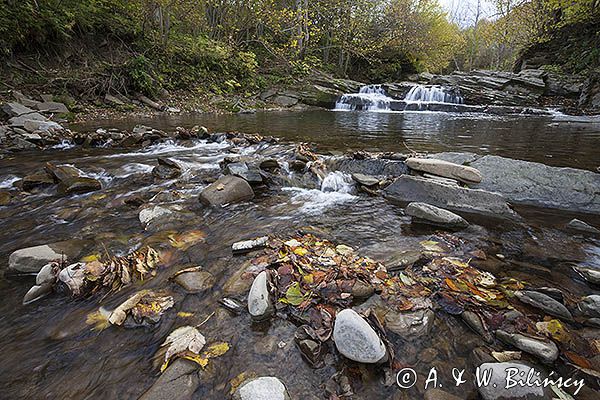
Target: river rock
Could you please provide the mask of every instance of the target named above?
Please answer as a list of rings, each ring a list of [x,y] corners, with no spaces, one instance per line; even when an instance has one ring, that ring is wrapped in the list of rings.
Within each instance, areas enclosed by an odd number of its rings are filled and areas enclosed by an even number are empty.
[[[253,282],[248,295],[248,310],[253,319],[260,320],[270,317],[273,311],[273,306],[269,288],[268,275],[267,271],[263,271],[257,275]]]
[[[242,202],[252,199],[254,197],[254,193],[248,182],[241,178],[234,176],[228,175],[219,179],[215,182],[204,189],[200,195],[200,200],[203,204],[213,206],[223,206],[227,204]]]
[[[351,175],[353,180],[358,183],[365,186],[369,186],[367,187],[378,185],[380,181],[378,178],[372,176],[359,173],[352,173]]]
[[[23,128],[29,132],[33,133],[34,132],[42,132],[46,133],[51,132],[62,131],[65,129],[61,125],[53,121],[26,120],[23,125]]]
[[[533,376],[532,383],[538,383],[538,385],[515,385],[509,388],[506,385],[507,373],[511,373],[514,379],[525,379],[532,367],[526,364],[518,362],[503,362],[501,363],[483,363],[478,368],[482,377],[485,370],[491,375],[489,384],[478,387],[478,391],[484,400],[510,399],[548,399],[552,398],[545,395],[543,387],[541,387],[542,378],[538,376]],[[542,372],[540,369],[536,371]]]
[[[600,230],[590,225],[585,222],[578,219],[573,219],[567,224],[567,228],[571,230],[585,233],[594,234],[600,234]]]
[[[153,206],[149,206],[144,208],[140,211],[138,216],[139,220],[145,229],[149,229],[150,225],[161,219],[167,218],[174,214],[173,210],[162,206],[157,205]]]
[[[476,214],[481,214],[489,217],[516,220],[521,218],[510,207],[503,196],[492,192],[449,185],[425,178],[403,175],[398,178],[389,186],[385,189],[384,194],[389,201],[396,204],[400,204],[408,202],[421,202],[452,210]]]
[[[79,194],[99,190],[102,188],[100,181],[96,179],[80,175],[81,172],[75,167],[68,165],[55,166],[51,163],[47,163],[45,168],[49,175],[53,176],[54,180],[59,184],[59,192],[67,194]]]
[[[468,184],[481,182],[483,178],[481,174],[477,169],[467,166],[452,163],[442,160],[436,159],[414,158],[408,158],[405,162],[408,167],[415,170],[441,176],[447,178],[455,179]]]
[[[405,210],[406,214],[412,217],[413,222],[418,222],[454,229],[460,229],[465,228],[470,224],[460,216],[447,210],[425,203],[413,202],[408,205]]]
[[[343,355],[351,360],[363,363],[377,363],[386,357],[386,348],[378,335],[372,327],[357,313],[351,309],[345,309],[338,313],[335,320],[333,332],[333,339],[337,349]]]
[[[468,157],[470,161],[469,165],[479,170],[486,179],[474,187],[480,189],[498,193],[504,196],[511,203],[529,205],[595,214],[600,214],[600,198],[597,193],[600,186],[600,174],[590,171],[571,168],[553,167],[538,163],[512,159],[490,155],[482,156],[471,153],[441,153],[432,156],[440,159],[449,160],[456,159],[457,154]]]
[[[40,114],[35,112],[30,114],[25,114],[18,116],[13,117],[8,120],[9,125],[13,128],[24,128],[25,124],[29,121],[47,121],[47,118]]]
[[[358,159],[347,157],[336,157],[326,160],[327,165],[330,170],[342,171],[351,174],[358,174],[370,177],[399,176],[408,173],[409,169],[403,161],[392,160],[377,158]]]
[[[163,157],[159,157],[157,166],[153,168],[152,173],[154,176],[160,179],[172,179],[178,177],[181,173],[181,166],[174,161],[168,158]]]
[[[284,384],[277,377],[260,377],[248,381],[242,384],[237,390],[234,395],[234,400],[290,400],[290,397]]]
[[[155,382],[138,400],[191,400],[193,394],[200,384],[200,378],[197,364],[191,361],[180,358],[176,358],[159,377]]]
[[[200,293],[211,288],[215,283],[215,279],[213,275],[207,271],[192,271],[179,274],[173,280],[178,284],[185,290],[189,293]]]
[[[600,285],[600,269],[598,269],[582,266],[577,266],[572,268],[578,273],[588,282],[593,284]]]
[[[371,284],[364,282],[360,280],[356,280],[356,281],[352,287],[352,294],[354,298],[361,299],[366,299],[370,297],[374,294],[375,290]]]
[[[26,305],[32,303],[46,296],[52,292],[53,288],[53,283],[44,283],[44,284],[32,286],[29,290],[25,295],[21,304]]]
[[[35,113],[35,110],[18,103],[14,102],[8,102],[10,103],[3,104],[1,108],[4,113],[8,115],[9,118],[21,116],[21,115]]]
[[[35,246],[14,251],[9,257],[8,272],[17,273],[37,273],[47,264],[53,261],[61,261],[63,258],[68,259],[73,259],[81,253],[82,248],[87,242],[77,239],[73,240],[58,242],[50,244]]]
[[[51,101],[45,101],[37,104],[33,107],[40,111],[46,113],[53,113],[64,114],[69,113],[69,110],[65,104],[57,102]]]
[[[553,298],[545,294],[534,291],[525,290],[527,291],[515,291],[515,296],[522,302],[528,304],[545,312],[550,315],[569,321],[574,320],[569,310],[562,304]]]
[[[412,339],[428,335],[431,331],[435,317],[435,313],[430,309],[425,309],[409,312],[399,312],[391,310],[387,312],[384,318],[384,324],[386,329],[398,335],[406,340],[412,340]]]
[[[488,343],[492,343],[493,339],[492,335],[486,330],[482,321],[478,314],[470,311],[464,311],[461,315],[461,317],[466,324],[474,331],[478,334]]]
[[[26,191],[30,191],[32,189],[39,187],[54,185],[55,183],[54,179],[44,171],[41,171],[25,176],[20,182],[22,189]]]
[[[264,236],[254,239],[237,242],[232,245],[232,252],[237,254],[250,252],[256,249],[262,248],[266,246],[268,242],[269,238],[268,236]]]
[[[271,158],[261,161],[259,168],[263,170],[271,170],[280,168],[279,162],[275,159]]]
[[[542,361],[546,363],[552,363],[559,357],[559,351],[555,343],[551,341],[539,338],[539,339],[530,337],[516,333],[509,333],[505,331],[499,330],[495,332],[497,337],[504,342],[510,344],[519,349],[537,357]]]
[[[251,184],[259,184],[263,182],[263,179],[259,171],[255,169],[250,169],[245,162],[235,162],[227,165],[224,169],[224,173],[228,175],[233,175],[241,178],[245,180]]]
[[[590,295],[581,299],[578,305],[581,312],[585,315],[592,318],[600,318],[600,295]]]

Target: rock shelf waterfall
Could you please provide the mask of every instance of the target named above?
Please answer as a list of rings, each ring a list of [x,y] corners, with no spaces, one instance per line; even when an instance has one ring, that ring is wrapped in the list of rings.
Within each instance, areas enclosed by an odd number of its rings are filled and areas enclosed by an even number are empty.
[[[440,111],[444,110],[444,105],[456,106],[464,103],[462,96],[461,96],[442,86],[435,86],[415,85],[408,92],[403,100],[399,100],[389,97],[382,85],[368,85],[360,88],[358,93],[344,94],[336,102],[334,110],[371,111],[423,111],[427,110]],[[443,107],[435,107],[440,104]]]

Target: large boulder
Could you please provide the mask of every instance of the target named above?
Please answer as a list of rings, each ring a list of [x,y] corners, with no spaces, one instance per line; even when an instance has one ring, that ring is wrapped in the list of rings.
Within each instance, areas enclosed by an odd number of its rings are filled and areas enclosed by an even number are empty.
[[[422,223],[449,228],[454,229],[459,229],[467,227],[469,224],[465,219],[458,215],[447,210],[425,203],[413,202],[408,205],[405,210],[406,214],[412,217],[414,223]]]
[[[227,204],[242,202],[252,199],[254,197],[254,193],[248,182],[243,179],[236,176],[228,175],[221,178],[203,190],[200,195],[200,200],[203,204],[213,206],[223,206]]]
[[[363,363],[377,363],[383,360],[386,356],[386,348],[375,330],[366,322],[367,321],[352,309],[345,309],[338,313],[335,320],[333,334],[333,340],[339,352],[351,360]]]
[[[384,195],[390,202],[398,204],[413,202],[421,202],[452,210],[498,218],[517,220],[521,218],[510,207],[502,195],[483,190],[465,188],[444,183],[431,179],[405,175],[398,178],[384,190]]]
[[[21,273],[25,274],[34,273],[38,273],[44,266],[52,261],[60,261],[64,259],[74,259],[79,255],[87,243],[86,241],[73,239],[65,241],[42,245],[20,249],[13,252],[9,257],[9,262],[7,272],[12,273]]]
[[[462,160],[480,171],[486,179],[473,187],[502,194],[511,203],[589,213],[600,214],[600,174],[589,171],[571,168],[553,167],[538,163],[512,159],[491,155],[481,156],[470,153],[442,153],[431,156],[436,158],[454,162]]]
[[[408,158],[405,162],[408,167],[414,170],[428,173],[448,178],[455,179],[468,184],[481,182],[483,178],[481,174],[477,169],[467,166],[461,165],[438,159],[414,158]]]
[[[2,110],[9,118],[16,117],[27,114],[35,113],[35,110],[34,110],[19,103],[13,102],[8,102],[10,103],[3,104],[1,108]]]
[[[245,382],[237,389],[234,395],[234,400],[290,400],[290,397],[284,384],[277,377],[257,377],[259,378],[252,379]]]
[[[180,358],[177,358],[159,377],[156,381],[138,400],[191,400],[193,394],[200,384],[200,377],[197,364],[191,361]]]
[[[337,157],[326,160],[329,169],[333,170],[337,170],[351,174],[360,174],[370,176],[399,176],[408,173],[409,170],[404,161],[398,160],[392,160],[377,158],[356,159],[347,157]]]
[[[50,163],[46,163],[46,170],[50,176],[52,176],[58,184],[59,191],[66,194],[79,194],[99,190],[102,188],[100,181],[90,177],[82,176],[80,171],[76,168],[69,165],[56,166]]]

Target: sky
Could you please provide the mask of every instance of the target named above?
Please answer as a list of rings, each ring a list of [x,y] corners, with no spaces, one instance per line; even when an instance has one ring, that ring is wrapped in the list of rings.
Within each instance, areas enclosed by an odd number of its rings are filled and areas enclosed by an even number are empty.
[[[444,9],[448,11],[450,18],[462,26],[468,26],[474,24],[478,1],[479,0],[438,0]],[[481,0],[481,18],[489,17],[493,15],[493,7],[490,0]]]

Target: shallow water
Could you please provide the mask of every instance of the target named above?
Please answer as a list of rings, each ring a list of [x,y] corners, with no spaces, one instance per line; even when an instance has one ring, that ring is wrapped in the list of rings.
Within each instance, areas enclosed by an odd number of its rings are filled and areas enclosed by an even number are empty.
[[[177,190],[184,194],[178,202],[188,214],[176,230],[199,229],[206,233],[206,240],[183,252],[173,252],[166,266],[144,287],[169,289],[176,300],[175,310],[168,311],[156,328],[127,329],[114,327],[95,333],[85,323],[86,315],[102,306],[113,309],[139,287],[128,288],[103,300],[101,294],[77,301],[56,294],[25,307],[20,302],[34,278],[0,279],[0,345],[2,349],[1,398],[13,399],[66,398],[80,399],[105,398],[136,399],[154,382],[158,373],[152,358],[168,333],[178,326],[198,324],[214,311],[215,315],[200,329],[209,342],[225,340],[233,346],[229,353],[210,361],[195,399],[229,399],[230,381],[244,371],[281,377],[294,399],[323,399],[323,386],[335,372],[345,368],[363,377],[353,383],[357,399],[405,399],[422,397],[422,388],[406,391],[382,384],[382,373],[332,358],[323,369],[313,370],[303,360],[293,341],[296,325],[279,317],[266,324],[254,325],[246,314],[235,317],[218,305],[225,284],[252,256],[232,256],[231,243],[267,234],[290,236],[306,225],[336,242],[348,244],[374,259],[385,261],[406,250],[420,249],[419,242],[434,237],[435,229],[412,227],[401,209],[380,199],[354,193],[345,176],[329,176],[321,190],[301,187],[262,191],[254,201],[219,210],[203,208],[196,199],[206,178],[218,174],[218,162],[228,155],[238,154],[274,156],[285,160],[292,146],[256,146],[239,150],[228,145],[196,141],[185,143],[165,143],[138,150],[77,148],[15,155],[0,160],[0,186],[8,187],[14,180],[42,167],[46,161],[75,165],[86,174],[102,179],[103,191],[84,195],[63,197],[50,190],[19,199],[16,204],[1,208],[0,257],[4,265],[14,249],[78,237],[95,240],[97,248],[104,248],[113,254],[124,254],[146,242],[165,247],[167,232],[145,232],[138,220],[138,210],[121,203],[123,197],[137,193],[148,197],[162,190]],[[251,115],[186,117],[133,121],[96,122],[86,126],[125,127],[140,123],[159,128],[205,124],[209,129],[268,133],[294,140],[314,141],[326,150],[369,149],[403,151],[403,141],[416,150],[468,150],[586,168],[594,168],[600,137],[597,127],[553,126],[550,120],[537,118],[493,119],[441,114],[372,115],[367,113],[310,112],[306,113],[259,113]],[[501,277],[508,276],[529,281],[532,285],[557,287],[578,296],[600,292],[584,283],[570,268],[572,262],[600,267],[600,241],[567,234],[561,227],[574,215],[538,209],[518,209],[525,218],[523,225],[473,219],[471,228],[456,234],[468,243],[466,251],[479,248],[489,255],[476,265]],[[429,336],[409,341],[390,335],[400,364],[414,367],[423,375],[434,365],[450,378],[451,368],[474,369],[470,353],[484,342],[454,317],[440,313]],[[216,285],[204,295],[187,295],[168,279],[176,270],[201,264],[216,277]],[[182,178],[170,181],[155,181],[149,173],[158,155],[171,157],[185,166]],[[471,385],[449,390],[464,398],[476,398],[476,389]],[[195,313],[190,319],[176,316],[178,310]],[[425,353],[435,355],[429,362],[420,361]],[[587,216],[590,223],[600,224],[600,219]]]

